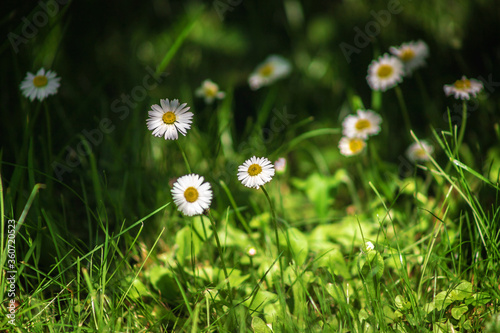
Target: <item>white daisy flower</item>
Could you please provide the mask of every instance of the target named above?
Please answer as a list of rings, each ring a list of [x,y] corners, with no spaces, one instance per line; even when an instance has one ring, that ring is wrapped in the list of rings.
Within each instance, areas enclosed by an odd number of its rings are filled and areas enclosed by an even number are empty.
[[[368,69],[367,81],[372,90],[386,91],[388,89],[393,87],[402,82],[403,78],[403,64],[397,57],[391,56],[386,53],[382,56],[377,59],[372,61]]]
[[[250,188],[254,188],[259,189],[261,185],[263,185],[271,180],[275,173],[274,165],[265,157],[259,158],[253,156],[253,157],[245,161],[242,165],[238,167],[238,178],[242,183],[244,185]]]
[[[362,152],[366,145],[366,143],[363,139],[355,137],[342,137],[339,142],[338,146],[340,150],[340,153],[344,155],[345,156],[351,156],[356,155]]]
[[[444,85],[444,91],[447,97],[454,94],[455,99],[469,100],[471,94],[474,98],[483,88],[483,82],[473,79],[467,79],[464,75],[461,79],[454,82],[456,83],[449,85]]]
[[[342,125],[343,127],[343,135],[347,137],[356,137],[364,139],[368,139],[368,136],[378,134],[380,131],[380,123],[383,121],[380,115],[371,110],[358,110],[356,115],[350,115],[345,118]]]
[[[35,74],[30,73],[32,72],[28,72],[25,78],[20,85],[21,90],[23,95],[28,98],[32,101],[36,98],[41,101],[50,95],[56,94],[58,89],[60,85],[60,78],[56,76],[56,73],[49,70],[46,73],[44,68],[42,68]]]
[[[181,177],[175,182],[171,191],[174,203],[177,205],[179,211],[188,216],[200,215],[211,206],[212,194],[211,185],[207,182],[203,184],[204,178],[196,174],[190,174]]]
[[[413,41],[405,43],[398,47],[391,47],[390,52],[397,57],[403,62],[406,76],[410,74],[416,69],[422,67],[426,64],[425,59],[429,54],[429,50],[427,44],[420,40],[418,41]]]
[[[219,91],[219,86],[215,83],[209,79],[203,81],[201,87],[200,87],[196,90],[195,95],[198,97],[202,97],[205,99],[205,103],[209,104],[213,104],[214,99],[222,99],[225,97],[225,93],[221,91]]]
[[[250,247],[247,251],[247,255],[251,257],[255,256],[257,253],[257,251],[255,247]]]
[[[186,103],[180,105],[177,99],[172,100],[170,103],[168,99],[160,100],[161,107],[156,104],[151,107],[152,111],[148,111],[149,117],[146,122],[149,130],[153,131],[153,135],[157,137],[164,136],[165,140],[174,140],[178,139],[178,132],[185,136],[187,129],[190,129],[190,125],[192,122],[193,113],[188,111],[191,107],[186,107]]]
[[[362,246],[361,251],[366,254],[367,253],[375,249],[375,248],[374,244],[370,241],[368,241]]]
[[[427,154],[432,154],[435,148],[424,140],[420,140],[420,144],[417,142],[414,143],[408,148],[406,153],[408,157],[412,162],[425,161],[429,161],[429,157]]]
[[[260,64],[250,76],[248,82],[252,90],[256,90],[264,86],[269,85],[275,81],[282,78],[286,76],[290,73],[291,69],[291,65],[289,61],[282,57],[277,55],[270,55],[264,62]]]
[[[278,174],[281,174],[285,172],[287,163],[286,159],[282,157],[281,157],[277,159],[274,164],[275,169]]]

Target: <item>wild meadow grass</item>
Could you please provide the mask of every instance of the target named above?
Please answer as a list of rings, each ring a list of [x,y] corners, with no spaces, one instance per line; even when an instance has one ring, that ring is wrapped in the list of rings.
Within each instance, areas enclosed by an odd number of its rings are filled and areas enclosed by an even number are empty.
[[[462,3],[446,8],[439,2],[369,2],[309,3],[292,0],[276,1],[154,2],[141,4],[51,1],[7,7],[2,19],[9,32],[1,48],[2,89],[0,171],[1,248],[0,331],[11,332],[500,332],[500,151],[499,102],[498,43],[485,41],[477,26],[495,30],[495,11],[489,2]],[[370,66],[382,81],[381,60],[390,48],[411,41],[424,41],[428,51],[410,75],[395,57],[386,75],[401,75],[393,82],[367,80]],[[166,126],[175,115],[157,117],[159,123],[147,122],[149,112],[166,99],[186,104],[193,117],[182,121],[190,126],[155,136],[155,126]],[[190,198],[183,187],[175,203],[172,188],[183,185],[180,176],[199,174],[210,189],[195,186]],[[39,99],[23,90],[31,84],[58,88]],[[197,209],[190,205],[209,191],[211,199]],[[272,174],[264,159],[243,164],[253,156],[267,158],[274,166]],[[58,84],[46,73],[37,72],[42,67],[57,74]],[[253,172],[270,180],[242,179]],[[181,209],[181,201],[193,210]],[[33,73],[19,89],[28,72]]]

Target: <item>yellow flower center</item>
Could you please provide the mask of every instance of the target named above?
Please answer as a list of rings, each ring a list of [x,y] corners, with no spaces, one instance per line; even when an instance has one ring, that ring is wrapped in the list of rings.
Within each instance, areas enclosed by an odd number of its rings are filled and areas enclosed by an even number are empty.
[[[40,88],[45,86],[48,84],[48,80],[46,76],[40,75],[38,76],[37,76],[33,79],[33,83],[36,88]]]
[[[459,90],[467,90],[471,88],[471,85],[470,80],[466,79],[460,79],[462,80],[458,80],[454,83],[454,87]]]
[[[418,148],[415,152],[415,156],[416,154],[417,158],[421,159],[425,159],[427,158],[426,151],[424,149],[420,148]]]
[[[255,176],[261,173],[262,171],[262,167],[258,164],[253,164],[248,168],[248,172],[250,176]]]
[[[205,95],[208,97],[215,97],[218,91],[218,89],[216,85],[210,84],[211,85],[206,85],[204,88]]]
[[[259,69],[259,72],[261,75],[266,77],[271,75],[273,73],[274,69],[274,68],[271,64],[267,64],[265,65]]]
[[[381,64],[383,65],[380,65],[377,71],[377,76],[381,78],[387,78],[391,76],[393,72],[393,68],[391,65],[385,64]]]
[[[195,202],[198,198],[199,197],[199,193],[196,188],[192,187],[188,187],[184,192],[184,196],[187,201],[191,203]]]
[[[404,62],[407,62],[411,60],[415,57],[415,53],[413,49],[409,48],[403,49],[400,55],[400,59]]]
[[[369,128],[371,124],[369,120],[365,119],[361,119],[357,121],[355,125],[355,128],[359,131]]]
[[[364,141],[360,139],[355,138],[350,140],[349,145],[350,150],[354,153],[356,153],[363,149],[364,145]]]
[[[164,114],[162,117],[163,122],[168,125],[173,124],[176,120],[176,116],[173,112],[169,111],[165,113]]]

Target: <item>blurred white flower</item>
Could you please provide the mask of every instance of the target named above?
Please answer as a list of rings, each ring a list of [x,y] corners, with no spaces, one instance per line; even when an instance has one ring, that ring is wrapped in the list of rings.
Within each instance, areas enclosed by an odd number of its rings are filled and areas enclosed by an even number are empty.
[[[225,97],[225,93],[219,90],[219,86],[215,83],[209,79],[203,81],[201,87],[200,87],[196,90],[195,95],[198,97],[203,97],[205,101],[205,103],[209,104],[213,104],[214,99],[222,99]]]
[[[167,99],[161,99],[160,102],[161,106],[156,104],[151,107],[152,110],[148,112],[149,118],[146,122],[149,130],[153,131],[152,134],[157,137],[164,136],[165,140],[174,140],[178,139],[178,132],[185,136],[187,129],[189,129],[192,122],[193,113],[188,111],[191,107],[186,107],[186,103],[180,105],[177,99],[170,101]]]
[[[339,142],[339,145],[340,153],[344,155],[345,156],[351,156],[356,155],[362,152],[366,145],[366,143],[363,139],[354,137],[351,138],[347,137],[342,137]]]
[[[248,80],[249,85],[252,90],[256,90],[264,86],[271,84],[277,80],[287,76],[291,71],[291,65],[289,61],[282,57],[277,55],[270,55],[264,62],[257,66],[255,70],[250,76]]]
[[[247,252],[247,254],[251,257],[255,256],[257,252],[257,251],[255,247],[250,247]]]
[[[171,191],[174,202],[177,206],[179,211],[188,216],[200,215],[207,209],[210,207],[212,196],[212,191],[209,183],[203,183],[204,179],[203,177],[196,174],[190,174],[181,177],[175,182]]]
[[[375,248],[374,244],[370,241],[367,241],[362,247],[362,249],[361,249],[363,253],[367,253],[375,249]]]
[[[281,157],[275,161],[274,166],[277,173],[280,174],[284,173],[286,169],[286,166],[287,162],[285,158]]]
[[[377,59],[372,61],[368,69],[367,81],[372,90],[384,91],[395,86],[403,80],[403,64],[397,57],[391,56],[387,53]]]
[[[356,115],[350,115],[345,118],[342,125],[343,127],[343,135],[349,137],[358,137],[367,140],[368,136],[378,134],[380,131],[380,123],[383,121],[380,115],[371,110],[358,110]]]
[[[403,62],[404,66],[405,74],[410,75],[414,70],[426,65],[425,59],[429,56],[429,50],[427,44],[420,40],[418,41],[413,41],[405,43],[398,47],[391,47],[390,50],[391,53],[396,56]]]
[[[428,161],[430,157],[426,154],[432,154],[435,148],[424,140],[421,140],[420,143],[416,142],[410,145],[410,147],[408,148],[406,153],[408,158],[413,162],[422,161]]]
[[[28,72],[24,80],[21,82],[20,87],[23,95],[33,101],[35,98],[41,101],[50,95],[56,94],[58,89],[60,85],[60,78],[56,76],[56,73],[49,70],[46,73],[44,68],[42,68],[35,74],[30,73],[32,72]]]
[[[473,79],[468,79],[463,75],[462,79],[458,80],[453,84],[448,85],[444,85],[444,91],[447,97],[454,94],[455,99],[469,100],[471,94],[474,98],[483,88],[483,82]]]
[[[265,157],[259,158],[253,156],[253,157],[245,161],[242,165],[238,167],[238,178],[246,187],[259,189],[263,185],[271,180],[275,173],[274,165]]]

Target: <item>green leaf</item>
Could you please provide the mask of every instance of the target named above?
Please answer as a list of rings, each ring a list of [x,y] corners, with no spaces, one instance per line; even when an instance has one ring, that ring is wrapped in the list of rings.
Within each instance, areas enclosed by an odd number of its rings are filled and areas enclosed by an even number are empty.
[[[317,173],[313,173],[305,180],[296,178],[292,180],[293,185],[299,189],[304,191],[309,200],[314,204],[315,210],[318,218],[323,219],[328,216],[329,208],[333,202],[332,195],[330,195],[330,190],[335,188],[343,182],[345,171],[338,170],[336,175],[332,176],[327,176]]]
[[[285,231],[287,232],[280,233],[280,245],[283,246],[288,247],[291,256],[299,266],[303,264],[307,258],[308,254],[308,244],[306,236],[302,232],[296,228],[290,228]]]
[[[163,297],[170,301],[174,300],[180,297],[180,291],[176,282],[169,268],[162,266],[155,266],[148,270],[148,275],[152,285],[161,292]]]
[[[469,298],[465,300],[465,303],[468,305],[478,306],[485,305],[491,300],[491,296],[487,293],[483,292],[479,292],[474,294]]]
[[[500,170],[500,148],[498,147],[493,147],[488,150],[486,162],[483,165],[488,166],[488,170],[489,172],[488,176],[489,180],[493,183],[497,183],[498,181],[499,174]]]
[[[447,333],[456,332],[453,327],[451,323],[448,321],[441,323],[437,322],[433,324],[433,332],[436,333]]]
[[[185,260],[195,256],[199,253],[204,242],[207,239],[213,234],[206,219],[195,219],[193,222],[192,227],[186,226],[176,233],[175,241],[178,247],[176,254],[178,259],[181,264],[184,264]]]
[[[337,286],[331,283],[327,283],[325,286],[326,291],[336,300],[341,297],[342,293]]]
[[[148,288],[142,282],[142,281],[136,278],[132,282],[132,287],[127,295],[132,298],[139,298],[143,296],[147,296],[150,295]]]
[[[313,273],[310,271],[298,271],[297,272],[298,268],[296,265],[290,265],[285,269],[284,276],[284,280],[287,285],[298,284],[306,286],[310,283],[314,281],[315,277]]]
[[[463,328],[467,330],[471,330],[473,329],[472,324],[470,319],[466,320],[463,324]]]
[[[424,311],[428,314],[434,310],[435,308],[435,303],[433,302],[428,302],[430,303],[426,303],[426,305],[424,307]]]
[[[467,305],[459,305],[461,306],[454,307],[452,308],[451,313],[453,317],[457,320],[459,320],[460,319],[462,315],[468,311],[468,309]]]
[[[264,212],[264,213],[257,215],[256,215],[250,220],[249,225],[250,227],[255,228],[262,228],[267,225],[270,225],[271,221],[271,213],[269,212]]]
[[[359,312],[359,319],[361,323],[363,320],[367,320],[370,317],[368,313],[365,309],[361,309]]]
[[[376,275],[380,279],[382,275],[384,270],[384,261],[381,255],[377,251],[373,250],[366,254],[361,254],[359,257],[359,263],[361,267],[361,274],[366,277],[371,277],[369,276]]]
[[[393,310],[388,306],[386,304],[383,308],[383,311],[386,324],[390,324],[393,323],[396,316]]]
[[[394,317],[396,318],[400,318],[404,316],[404,315],[401,311],[397,310],[395,311],[394,312]]]
[[[266,324],[261,318],[257,317],[253,317],[251,325],[255,333],[268,333],[272,332]]]
[[[276,302],[278,298],[276,294],[263,290],[259,289],[254,295],[242,303],[251,311],[262,311],[263,307],[267,304],[272,302]]]
[[[319,259],[324,261],[330,272],[333,275],[341,276],[345,278],[350,278],[351,276],[350,272],[345,260],[341,251],[337,249],[333,249],[328,252],[323,256]]]
[[[354,298],[355,294],[354,295],[354,290],[350,284],[346,284],[345,288],[341,287],[336,284],[328,283],[325,287],[326,291],[332,296],[336,303],[347,303],[347,298],[348,294],[351,302]]]
[[[223,246],[235,246],[243,250],[252,245],[252,243],[249,238],[248,234],[230,225],[226,225],[224,229],[219,231],[219,238]]]
[[[454,288],[453,292],[451,293],[450,294],[453,299],[453,300],[457,300],[460,301],[464,299],[472,296],[472,285],[470,282],[464,281]]]
[[[246,280],[251,276],[249,274],[245,275],[241,275],[241,271],[237,269],[229,269],[228,267],[228,275],[229,275],[228,279],[231,287],[233,288],[238,287]],[[218,269],[214,268],[214,273],[216,272],[218,280],[219,281],[223,281],[225,277],[224,278],[224,273],[222,269]]]
[[[411,303],[405,299],[406,298],[400,295],[397,295],[395,299],[395,304],[398,309],[403,310],[407,310],[411,308]]]
[[[451,293],[447,291],[443,291],[436,295],[434,302],[435,304],[435,308],[440,311],[447,307],[449,305],[453,302],[453,300],[450,294]]]
[[[283,310],[279,303],[277,302],[275,303],[269,303],[264,306],[264,318],[266,322],[271,323],[278,322],[283,319]]]
[[[353,246],[358,247],[362,246],[364,242],[362,235],[361,237],[360,226],[363,231],[364,236],[368,238],[372,234],[378,231],[377,224],[367,220],[363,220],[362,217],[351,216],[347,216],[334,223],[319,225],[312,230],[308,238],[312,248],[314,243],[320,241],[326,241],[331,240],[332,242],[349,248]],[[359,225],[358,222],[358,217],[359,219]]]

